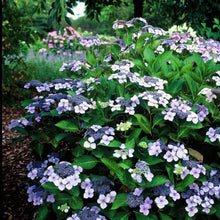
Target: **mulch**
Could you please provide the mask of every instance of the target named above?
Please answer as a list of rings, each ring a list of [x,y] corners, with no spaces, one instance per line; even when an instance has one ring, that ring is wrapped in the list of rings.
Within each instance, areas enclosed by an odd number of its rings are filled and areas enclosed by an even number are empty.
[[[17,119],[22,117],[22,109],[13,107],[9,108],[3,106],[2,109],[2,190],[3,196],[1,196],[2,200],[3,215],[0,219],[5,220],[32,220],[37,208],[27,201],[28,197],[26,192],[27,182],[27,174],[28,172],[26,167],[28,163],[34,160],[31,154],[31,150],[29,146],[29,140],[25,140],[21,142],[16,143],[12,145],[13,139],[21,136],[22,135],[12,130],[8,130],[8,126],[12,119]]]

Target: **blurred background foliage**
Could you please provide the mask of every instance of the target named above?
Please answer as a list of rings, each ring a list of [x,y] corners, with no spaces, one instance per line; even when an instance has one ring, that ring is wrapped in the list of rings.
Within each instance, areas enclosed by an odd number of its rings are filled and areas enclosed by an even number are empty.
[[[219,22],[220,6],[219,1],[215,0],[121,0],[82,0],[78,1],[74,0],[9,0],[5,1],[1,1],[2,7],[2,73],[3,103],[14,103],[19,100],[28,95],[23,88],[24,83],[33,79],[37,64],[32,62],[25,62],[25,55],[26,57],[30,48],[37,48],[41,39],[45,38],[48,32],[60,29],[70,25],[81,33],[84,31],[92,32],[94,34],[115,35],[112,26],[113,21],[117,20],[128,20],[134,17],[142,17],[146,19],[150,25],[168,30],[171,26],[186,23],[192,27],[196,32],[206,38],[212,38],[216,40],[220,40],[220,27]],[[86,7],[86,15],[75,20],[67,16],[67,13],[73,14],[72,8],[77,5],[77,2],[84,2]],[[55,70],[54,76],[57,76],[57,70]],[[53,72],[49,75],[53,76]]]

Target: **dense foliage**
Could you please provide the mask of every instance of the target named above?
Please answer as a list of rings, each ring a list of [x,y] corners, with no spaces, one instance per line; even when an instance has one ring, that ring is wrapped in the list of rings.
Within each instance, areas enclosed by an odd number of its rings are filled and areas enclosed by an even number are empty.
[[[136,18],[129,21],[116,21],[113,27],[120,39],[110,43],[95,37],[84,37],[79,40],[78,46],[86,52],[86,58],[65,63],[59,70],[72,72],[72,79],[58,79],[48,82],[30,81],[24,88],[39,94],[32,99],[24,101],[23,105],[28,112],[23,118],[13,120],[9,127],[24,134],[23,139],[28,137],[32,140],[31,145],[33,152],[37,153],[39,161],[33,161],[27,166],[28,170],[29,186],[27,190],[29,201],[40,207],[36,219],[52,218],[73,220],[84,219],[143,219],[187,219],[220,217],[219,207],[220,189],[219,150],[220,144],[219,117],[220,53],[219,42],[210,39],[206,40],[200,37],[194,37],[189,33],[174,32],[169,34],[162,29],[151,26],[143,18]]]

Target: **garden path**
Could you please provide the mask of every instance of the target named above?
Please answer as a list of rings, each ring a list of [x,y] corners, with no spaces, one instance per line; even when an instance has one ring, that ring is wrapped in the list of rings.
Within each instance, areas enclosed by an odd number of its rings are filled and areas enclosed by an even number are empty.
[[[12,119],[17,119],[22,117],[22,110],[19,108],[8,108],[3,106],[2,109],[2,190],[3,196],[2,200],[3,212],[3,217],[0,217],[0,219],[7,220],[32,220],[35,212],[35,208],[33,207],[32,203],[28,203],[27,198],[26,188],[27,184],[26,182],[27,178],[27,171],[26,167],[28,163],[32,160],[31,151],[28,140],[21,142],[16,143],[12,145],[12,139],[21,136],[20,134],[16,133],[16,131],[9,131],[8,126]]]

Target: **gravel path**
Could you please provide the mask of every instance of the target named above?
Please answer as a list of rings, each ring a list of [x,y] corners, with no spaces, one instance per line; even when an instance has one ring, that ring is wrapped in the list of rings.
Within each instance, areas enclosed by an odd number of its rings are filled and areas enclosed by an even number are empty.
[[[27,140],[13,144],[11,144],[14,137],[15,138],[21,136],[20,134],[15,131],[9,131],[8,126],[12,119],[22,118],[22,110],[15,108],[7,108],[3,106],[2,109],[2,189],[3,197],[2,201],[3,211],[3,217],[0,217],[0,219],[6,220],[32,220],[36,209],[31,203],[28,203],[26,189],[27,171],[26,167],[29,162],[32,161],[31,150],[29,147],[29,141]]]

